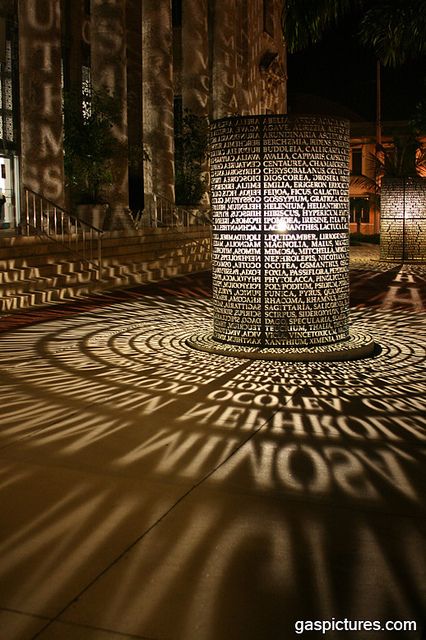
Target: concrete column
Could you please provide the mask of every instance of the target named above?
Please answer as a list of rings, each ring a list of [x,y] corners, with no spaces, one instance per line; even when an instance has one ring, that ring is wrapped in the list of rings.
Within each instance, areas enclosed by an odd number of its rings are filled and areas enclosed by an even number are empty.
[[[60,205],[64,204],[63,130],[62,121],[61,58],[61,23],[60,0],[18,0],[18,14],[20,35],[19,40],[19,62],[21,137],[21,172],[23,185],[28,187]]]
[[[286,85],[287,73],[287,66],[286,53],[281,20],[282,20],[283,0],[274,0],[269,3],[268,9],[270,13],[269,18],[269,25],[273,29],[269,32],[264,30],[262,11],[262,1],[258,0],[259,6],[258,20],[260,55],[257,59],[254,71],[258,75],[259,96],[258,103],[261,103],[261,113],[285,113],[287,109],[287,89]]]
[[[62,27],[64,38],[65,49],[64,80],[65,90],[80,91],[82,80],[82,44],[83,22],[83,0],[63,0],[63,8]]]
[[[142,8],[143,26],[143,133],[144,145],[148,158],[144,164],[145,193],[150,195],[156,193],[174,202],[174,139],[173,116],[173,70],[171,0],[143,0]]]
[[[236,29],[241,27],[237,23],[238,12],[235,0],[222,1],[216,0],[214,8],[213,22],[211,26],[212,30],[212,45],[211,49],[212,59],[212,98],[213,104],[212,115],[214,119],[239,113],[238,95],[240,90],[237,84]]]
[[[253,45],[249,30],[250,20],[250,12],[253,8],[248,6],[244,0],[236,0],[236,9],[238,16],[238,21],[239,27],[236,32],[236,60],[237,84],[239,113],[242,115],[249,115],[255,112],[252,107],[252,91],[253,87],[250,83],[249,73],[252,63],[252,49]]]
[[[183,106],[196,115],[205,116],[209,114],[209,96],[210,86],[208,62],[209,53],[208,46],[208,0],[183,0],[182,38],[183,42],[182,87]]]
[[[129,204],[132,210],[143,210],[144,203],[142,136],[142,12],[141,0],[128,0],[126,4],[127,39],[127,97],[129,158]]]
[[[127,118],[127,84],[125,0],[92,0],[91,33],[91,51],[92,83],[95,90],[105,88],[119,100],[121,116],[119,124],[113,127],[113,134],[121,145],[121,150],[114,159],[113,170],[113,185],[108,190],[107,198],[109,199],[114,210],[118,210],[128,206],[128,191]]]

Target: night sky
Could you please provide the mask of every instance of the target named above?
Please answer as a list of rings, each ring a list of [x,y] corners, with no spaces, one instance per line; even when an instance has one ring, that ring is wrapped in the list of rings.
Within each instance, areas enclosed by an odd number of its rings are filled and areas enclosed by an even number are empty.
[[[375,102],[376,64],[374,55],[359,43],[356,32],[359,27],[355,19],[347,20],[325,34],[321,43],[297,54],[288,55],[288,70],[289,110],[295,100],[295,94],[303,93],[322,97],[345,106],[357,114],[364,120],[374,121],[376,109]],[[417,103],[426,92],[426,58],[424,57],[396,69],[382,69],[382,120],[399,120],[412,118]]]

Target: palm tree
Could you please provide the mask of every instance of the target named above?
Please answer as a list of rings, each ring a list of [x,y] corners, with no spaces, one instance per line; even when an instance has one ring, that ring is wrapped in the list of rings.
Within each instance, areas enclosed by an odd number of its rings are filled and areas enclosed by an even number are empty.
[[[374,50],[377,58],[385,66],[396,66],[426,53],[426,0],[314,0],[285,0],[283,14],[283,31],[288,52],[293,53],[306,48],[319,41],[327,29],[337,24],[340,18],[352,11],[360,22],[359,34],[361,42]]]
[[[394,141],[392,147],[377,146],[376,154],[370,153],[367,158],[368,173],[375,176],[379,179],[383,177],[398,178],[405,178],[419,176],[424,177],[426,173],[426,148],[416,139],[415,135],[410,132],[405,135],[400,135],[394,136]],[[351,185],[363,188],[367,193],[371,193],[375,192],[376,186],[376,180],[366,175],[350,175]]]
[[[338,23],[339,19],[354,6],[358,6],[363,0],[283,0],[282,19],[282,25],[284,40],[284,56],[300,51],[318,43],[327,30]],[[285,82],[289,81],[287,75]],[[287,91],[285,87],[285,94],[287,97]]]
[[[377,57],[384,66],[399,66],[411,59],[416,58],[426,53],[426,0],[375,0],[371,2],[363,2],[366,10],[360,24],[360,38],[362,43],[373,48]]]
[[[426,177],[426,148],[419,143],[413,131],[404,135],[394,136],[394,144],[392,148],[377,145],[375,154],[370,153],[367,158],[367,168],[369,175],[351,175],[350,180],[351,186],[360,188],[363,192],[362,196],[368,198],[375,208],[379,209],[381,186],[381,178],[398,179],[404,186],[409,178]],[[405,254],[405,237],[404,220],[402,233],[403,257]]]
[[[339,19],[353,7],[361,4],[362,0],[317,0],[313,3],[312,0],[285,0],[284,5],[282,18],[284,37],[288,53],[294,53],[317,43],[321,38],[326,30],[337,23]]]
[[[419,143],[414,134],[399,135],[394,137],[394,143],[393,147],[385,147],[382,145],[377,145],[376,154],[370,153],[367,157],[367,173],[370,175],[350,175],[350,183],[352,187],[357,187],[363,190],[363,196],[369,198],[375,205],[379,204],[381,178],[405,178],[418,176],[422,177],[426,177],[426,148]]]
[[[284,38],[288,53],[294,53],[317,43],[327,29],[338,24],[339,19],[350,12],[360,21],[359,35],[361,43],[374,51],[378,62],[377,71],[378,95],[377,104],[380,105],[380,65],[395,67],[426,53],[426,0],[314,0],[285,0],[282,19]],[[380,113],[378,113],[378,143],[380,143]]]
[[[412,138],[409,144],[396,141],[396,152],[391,155],[381,146],[380,103],[380,65],[389,66],[396,66],[426,53],[426,0],[315,0],[286,0],[283,15],[283,24],[284,36],[288,52],[293,53],[318,42],[327,29],[337,24],[340,18],[351,11],[360,21],[359,33],[361,42],[374,50],[378,61],[377,77],[378,81],[377,149],[376,156],[372,156],[371,161],[374,165],[373,175],[378,176],[405,170],[406,163],[411,164],[410,171],[426,176],[425,151],[417,151],[417,169],[412,167],[416,157],[413,146],[417,144]],[[377,205],[378,198],[377,181],[365,176],[353,176],[351,180],[359,185],[361,183]],[[417,122],[425,123],[426,101],[418,107]],[[398,166],[391,167],[395,161]]]

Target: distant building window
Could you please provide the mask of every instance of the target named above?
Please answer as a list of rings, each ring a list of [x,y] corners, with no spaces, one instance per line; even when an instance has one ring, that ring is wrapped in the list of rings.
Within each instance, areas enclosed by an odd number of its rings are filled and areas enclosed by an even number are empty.
[[[90,68],[86,66],[82,66],[82,107],[83,117],[86,121],[92,114],[92,89],[91,72]]]
[[[350,223],[370,223],[370,203],[368,198],[355,197],[350,199]]]
[[[362,175],[362,149],[353,149],[352,152],[352,174],[355,175]]]
[[[274,0],[263,0],[263,30],[267,33],[272,37],[274,36]]]
[[[175,27],[181,27],[182,25],[182,0],[172,0],[172,26]]]
[[[12,79],[12,50],[11,43],[9,40],[5,42],[5,63],[0,63],[0,140],[14,142],[14,126],[13,117],[14,101]]]

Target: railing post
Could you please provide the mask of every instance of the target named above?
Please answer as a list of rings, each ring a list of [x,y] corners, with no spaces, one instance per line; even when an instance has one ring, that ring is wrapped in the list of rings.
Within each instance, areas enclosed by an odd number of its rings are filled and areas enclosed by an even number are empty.
[[[51,240],[55,240],[68,247],[71,252],[84,262],[88,262],[97,267],[99,280],[102,276],[102,231],[90,224],[69,213],[49,200],[24,186],[25,200],[25,215],[26,231],[28,235],[31,229],[37,233],[45,234]],[[97,240],[97,258],[95,258],[95,251],[94,244]]]
[[[102,280],[102,237],[101,233],[97,232],[98,246],[98,280]]]
[[[29,235],[30,220],[29,215],[29,193],[27,189],[25,191],[25,204],[26,210],[25,214],[26,224],[26,234]]]
[[[85,227],[86,226],[82,225],[82,252],[84,260],[86,259],[86,242]]]
[[[154,216],[152,225],[155,229],[157,227],[158,219],[157,202],[157,198],[156,194],[153,194],[154,213]]]
[[[35,196],[33,193],[33,227],[36,228],[37,226],[36,209],[36,203]]]

